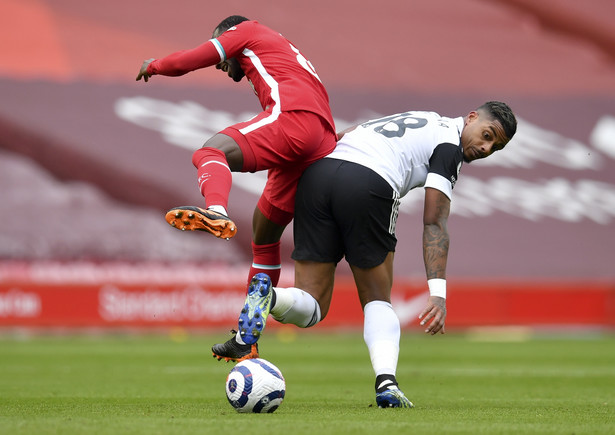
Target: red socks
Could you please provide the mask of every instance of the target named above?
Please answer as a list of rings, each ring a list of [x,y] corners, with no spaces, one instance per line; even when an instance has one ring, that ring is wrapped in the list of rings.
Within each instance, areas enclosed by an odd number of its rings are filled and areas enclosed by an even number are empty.
[[[205,199],[206,206],[220,205],[227,209],[229,195],[232,183],[232,175],[224,153],[217,149],[208,147],[199,149],[193,153],[192,162],[197,169],[199,189]]]
[[[218,205],[227,208],[229,195],[232,183],[232,175],[224,153],[216,148],[205,147],[195,151],[192,157],[192,161],[198,172],[198,183],[199,189],[203,196],[207,207]],[[278,285],[281,269],[280,241],[275,243],[263,245],[256,245],[252,241],[253,263],[249,271],[248,285],[254,275],[261,272],[269,275],[274,286]]]
[[[258,273],[266,273],[271,278],[273,286],[277,286],[279,280],[281,269],[281,255],[280,250],[281,242],[279,241],[275,243],[263,245],[256,245],[252,241],[253,263],[250,269],[248,280],[248,286],[253,276]]]

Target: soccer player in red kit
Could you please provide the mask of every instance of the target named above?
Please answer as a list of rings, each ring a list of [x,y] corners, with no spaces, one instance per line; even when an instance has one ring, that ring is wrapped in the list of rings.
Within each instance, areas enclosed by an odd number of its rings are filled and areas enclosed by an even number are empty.
[[[160,59],[145,60],[136,79],[147,81],[153,75],[179,76],[198,69],[215,65],[236,82],[246,76],[261,104],[263,111],[252,119],[228,127],[212,137],[193,154],[192,161],[198,172],[198,184],[207,207],[183,206],[170,209],[166,215],[167,222],[174,227],[183,230],[203,230],[225,239],[235,236],[236,226],[227,213],[228,199],[232,182],[231,171],[252,172],[268,169],[267,183],[254,211],[252,244],[253,262],[248,277],[265,271],[275,284],[279,280],[281,265],[280,240],[285,227],[291,222],[294,212],[294,202],[298,179],[307,166],[330,153],[336,146],[336,135],[327,92],[312,65],[295,46],[279,33],[257,22],[237,15],[224,19],[215,29],[211,39],[194,49],[179,51]]]

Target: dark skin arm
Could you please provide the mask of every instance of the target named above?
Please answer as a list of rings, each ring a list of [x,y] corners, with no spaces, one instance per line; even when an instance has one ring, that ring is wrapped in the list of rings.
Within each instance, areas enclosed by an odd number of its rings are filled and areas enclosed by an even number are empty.
[[[427,279],[439,278],[446,279],[446,269],[449,244],[449,238],[447,228],[447,222],[450,211],[450,200],[445,194],[434,188],[425,188],[423,244],[423,255]],[[446,299],[435,296],[430,296],[427,306],[419,316],[422,326],[427,325],[425,332],[432,335],[445,332]]]

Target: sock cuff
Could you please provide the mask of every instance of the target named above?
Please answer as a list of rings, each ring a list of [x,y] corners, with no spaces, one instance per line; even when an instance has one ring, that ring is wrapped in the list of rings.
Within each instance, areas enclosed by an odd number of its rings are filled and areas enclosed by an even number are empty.
[[[206,148],[201,148],[195,151],[192,156],[192,162],[194,166],[198,169],[203,163],[207,163],[207,161],[213,161],[221,163],[228,167],[228,164],[225,153],[220,150],[215,148],[208,147],[204,147]]]
[[[274,253],[278,253],[278,257],[280,251],[279,249],[281,245],[281,240],[274,243],[268,244],[262,244],[256,245],[253,240],[251,243],[252,247],[252,251],[254,255],[268,255]]]
[[[367,303],[364,307],[364,313],[368,308],[369,307],[375,307],[382,306],[390,308],[392,308],[392,304],[389,302],[384,301],[380,300],[375,300]]]
[[[281,268],[281,241],[269,244],[261,245],[256,245],[252,240],[253,266],[255,268],[266,270],[273,270]]]
[[[379,393],[386,390],[398,388],[398,384],[396,378],[394,374],[384,373],[386,374],[381,374],[376,377],[375,385],[376,393]]]

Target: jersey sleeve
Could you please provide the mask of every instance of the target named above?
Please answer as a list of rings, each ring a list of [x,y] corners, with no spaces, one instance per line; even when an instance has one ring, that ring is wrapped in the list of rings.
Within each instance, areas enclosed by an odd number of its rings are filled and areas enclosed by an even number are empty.
[[[223,60],[223,56],[220,52],[215,39],[212,39],[192,49],[179,51],[171,54],[163,58],[152,61],[148,66],[147,73],[151,75],[179,76],[195,70],[215,65]]]
[[[254,42],[257,37],[259,25],[257,21],[245,21],[228,29],[212,41],[220,53],[221,60],[225,60],[229,58],[234,58],[243,52],[244,48]]]
[[[441,191],[450,199],[452,199],[452,190],[457,180],[463,161],[463,152],[460,145],[456,145],[449,143],[442,143],[435,148],[429,161],[429,171],[424,186],[434,188]]]
[[[228,29],[216,38],[213,38],[193,49],[180,51],[171,54],[163,58],[153,61],[148,67],[147,72],[150,74],[157,74],[169,76],[179,76],[195,70],[215,65],[220,62],[236,56],[241,53],[247,42],[253,37],[254,29],[258,22],[253,21],[248,21],[239,24]]]

